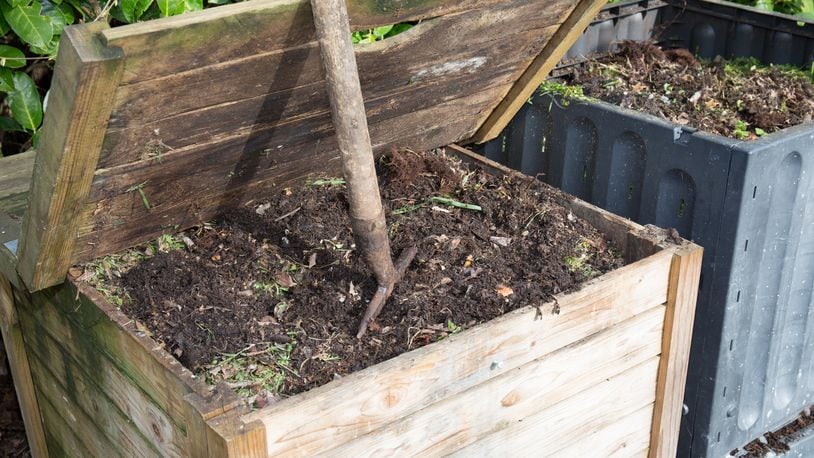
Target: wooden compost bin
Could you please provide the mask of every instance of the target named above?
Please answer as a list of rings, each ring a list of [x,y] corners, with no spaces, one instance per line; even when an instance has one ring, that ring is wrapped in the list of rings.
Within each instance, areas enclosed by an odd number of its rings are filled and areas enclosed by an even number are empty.
[[[645,455],[671,457],[675,451],[702,249],[688,242],[663,243],[657,230],[642,227],[575,199],[568,203],[575,214],[590,221],[621,249],[629,264],[547,304],[520,309],[469,330],[251,413],[228,387],[208,388],[96,291],[75,281],[69,267],[192,226],[312,174],[338,174],[339,164],[308,0],[256,0],[188,15],[112,29],[98,23],[68,28],[63,36],[38,152],[0,160],[0,192],[0,322],[11,361],[34,455],[114,456],[208,456],[440,454],[482,455],[549,454],[564,456]],[[405,21],[420,21],[414,28],[393,38],[358,48],[357,54],[373,141],[378,150],[393,146],[429,149],[468,139],[486,140],[498,134],[601,6],[601,1],[526,0],[402,1],[347,0],[353,26],[358,29]],[[501,174],[506,170],[453,145],[448,150]]]

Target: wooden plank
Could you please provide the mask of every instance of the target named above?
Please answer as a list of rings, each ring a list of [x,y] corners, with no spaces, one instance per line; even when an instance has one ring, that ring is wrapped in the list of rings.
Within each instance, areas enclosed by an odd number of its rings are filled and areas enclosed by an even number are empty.
[[[62,281],[71,262],[78,222],[77,217],[83,201],[89,191],[110,110],[122,67],[121,52],[103,47],[93,35],[108,26],[101,22],[67,28],[62,35],[59,48],[60,57],[54,72],[48,107],[43,124],[40,148],[36,157],[34,174],[37,178],[32,184],[28,211],[25,219],[19,255],[20,261],[18,269],[25,283],[34,291]]]
[[[245,423],[241,417],[248,409],[240,399],[224,383],[214,388],[212,395],[204,398],[196,393],[191,393],[185,397],[190,409],[190,416],[189,432],[191,449],[187,451],[190,456],[216,456],[265,457],[266,447],[264,425],[260,422]],[[228,407],[235,399],[240,405],[236,408]]]
[[[22,216],[27,206],[27,197],[31,181],[36,153],[32,149],[30,151],[12,156],[0,158],[0,213],[5,213],[18,217]]]
[[[559,315],[551,313],[556,303],[520,309],[437,343],[416,350],[248,415],[245,420],[262,420],[266,425],[269,454],[298,451],[302,447],[319,449],[357,437],[419,410],[444,398],[452,396],[652,308],[666,302],[666,282],[671,254],[665,252],[609,273],[586,285],[582,290],[558,298]]]
[[[316,42],[301,45],[207,67],[119,88],[100,165],[107,168],[136,161],[159,143],[175,149],[249,129],[257,136],[259,129],[269,130],[279,125],[328,113],[329,108]],[[559,19],[571,5],[564,0],[555,0],[544,9],[535,1],[519,2],[430,20],[397,37],[358,49],[357,58],[369,116],[396,116],[427,108],[434,102],[463,96],[495,85],[494,79],[501,74],[506,85],[512,83],[555,31]],[[229,85],[213,85],[211,81],[230,81]]]
[[[162,159],[161,163],[139,163],[127,171],[99,172],[93,185],[94,190],[83,213],[85,224],[81,229],[74,260],[89,260],[155,238],[168,230],[182,229],[210,219],[226,208],[236,207],[270,192],[280,186],[299,181],[312,174],[341,174],[335,138],[331,136],[322,140],[290,145],[267,154],[262,151],[265,140],[255,145],[251,137],[231,140],[213,145],[204,146],[206,154],[201,155],[198,148]],[[485,110],[498,89],[477,92],[467,99],[460,99],[371,125],[370,129],[376,151],[380,153],[393,147],[408,147],[419,150],[440,146],[473,132],[476,126],[466,110]],[[139,194],[128,190],[143,183],[142,190],[150,202],[150,209],[145,208]]]
[[[331,450],[329,454],[336,456],[446,455],[500,429],[508,424],[522,420],[580,393],[609,378],[615,376],[659,355],[665,307],[651,309],[626,321],[485,382],[460,394],[429,406],[417,412]],[[649,440],[649,424],[652,417],[652,405],[648,417],[640,423],[648,426],[644,430],[645,440]],[[602,425],[622,419],[601,416]],[[589,456],[585,455],[561,455],[566,456]]]
[[[665,320],[662,351],[663,356],[660,365],[649,457],[668,458],[674,457],[677,449],[683,406],[683,399],[691,345],[696,302],[699,286],[703,252],[703,248],[690,243],[687,243],[675,252],[671,265],[667,309]]]
[[[156,443],[180,439],[186,427],[188,407],[183,397],[196,390],[205,396],[207,389],[174,359],[143,333],[137,337],[135,323],[98,297],[97,305],[69,282],[59,287],[30,295],[18,294],[19,313],[29,348],[38,353],[44,361],[51,363],[53,370],[71,370],[71,364],[82,371],[73,375],[90,377],[120,410],[139,424],[145,435],[154,439]],[[52,358],[69,358],[60,366]],[[52,341],[61,342],[55,350]],[[54,356],[47,352],[58,351]]]
[[[80,438],[70,421],[60,416],[60,410],[55,407],[55,401],[38,391],[38,396],[41,400],[42,416],[48,450],[52,456],[61,457],[82,457],[105,456],[115,449],[111,444],[104,447],[94,447],[94,443],[101,441],[95,429],[88,429]]]
[[[314,33],[309,0],[253,0],[187,14],[119,27],[101,32],[106,44],[122,48],[128,58],[123,83],[128,84],[182,72],[192,69],[257,55],[313,41]],[[399,0],[382,2],[377,0],[348,0],[352,26],[359,29],[388,24],[427,19],[500,4],[501,0],[429,0],[425,1]],[[199,37],[218,37],[218,46],[213,46]]]
[[[593,456],[607,458],[645,457],[649,448],[650,436],[650,428],[653,411],[653,404],[649,404],[635,412],[613,420],[610,424],[606,424],[600,429],[568,444],[556,451],[556,456],[565,457],[589,457]]]
[[[84,374],[74,378],[60,378],[57,372],[73,376],[76,372],[68,370],[51,371],[53,362],[42,361],[39,356],[31,352],[31,371],[37,381],[39,390],[47,395],[52,401],[52,408],[59,411],[60,417],[72,419],[72,429],[79,435],[84,435],[84,431],[95,430],[108,441],[115,444],[120,453],[126,451],[130,456],[149,457],[157,457],[162,455],[158,448],[143,436],[141,431],[129,423],[129,417],[125,415],[109,401],[103,390],[92,385]],[[179,456],[181,450],[177,448],[166,450],[174,456]],[[57,360],[57,365],[73,366],[72,363]],[[55,352],[58,347],[53,347],[51,353]],[[70,384],[69,388],[64,385]]]
[[[480,143],[496,138],[533,94],[562,57],[588,26],[602,7],[607,3],[603,0],[580,0],[568,18],[563,22],[562,26],[549,41],[539,56],[535,59],[493,112],[489,115],[473,138],[475,142]]]
[[[14,288],[25,289],[25,285],[23,284],[16,271],[17,257],[6,245],[0,243],[0,276],[6,277],[6,280],[10,282]]]
[[[557,452],[562,446],[584,440],[587,435],[599,429],[611,426],[614,420],[620,420],[653,403],[655,396],[655,386],[660,357],[654,357],[630,370],[595,384],[591,388],[533,415],[507,425],[502,429],[450,455],[454,457],[473,456],[483,457],[502,456],[565,456]],[[651,419],[644,416],[636,429],[647,430]]]
[[[43,457],[48,455],[48,449],[46,444],[40,411],[22,333],[15,306],[11,284],[0,274],[0,332],[14,383],[17,398],[26,431],[26,435],[31,453],[35,457]]]

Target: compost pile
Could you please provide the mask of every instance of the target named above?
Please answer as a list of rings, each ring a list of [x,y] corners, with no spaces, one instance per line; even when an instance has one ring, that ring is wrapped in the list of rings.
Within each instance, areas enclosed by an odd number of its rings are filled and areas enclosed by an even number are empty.
[[[18,403],[11,375],[3,354],[1,353],[5,351],[0,341],[0,457],[29,457],[30,453],[27,442],[24,425]]]
[[[743,451],[735,450],[730,455],[748,458],[759,458],[770,456],[781,455],[790,451],[789,444],[800,438],[808,432],[810,434],[811,428],[814,427],[814,414],[812,413],[813,405],[803,412],[794,420],[776,431],[765,433],[762,437],[751,442],[743,447]]]
[[[295,394],[446,337],[525,305],[542,306],[556,294],[576,290],[582,282],[623,265],[621,258],[598,231],[561,205],[569,197],[535,179],[514,173],[501,178],[467,166],[441,153],[395,152],[377,163],[394,252],[415,244],[419,253],[380,315],[361,340],[355,336],[361,316],[377,285],[354,246],[348,220],[345,187],[341,179],[323,178],[277,192],[270,200],[230,212],[217,221],[172,237],[164,237],[135,257],[146,257],[119,278],[108,273],[103,293],[120,295],[123,310],[189,368],[213,383],[224,381],[261,407],[269,396]],[[103,270],[91,263],[84,267],[86,279]],[[543,313],[553,313],[550,305]]]
[[[678,124],[687,125],[704,131],[744,140],[752,139],[788,127],[811,121],[814,110],[814,85],[810,75],[796,68],[781,66],[763,66],[753,59],[721,60],[705,61],[697,59],[686,49],[663,50],[653,44],[627,41],[621,43],[619,53],[589,63],[575,72],[570,83],[582,86],[584,95],[629,108],[658,116]]]

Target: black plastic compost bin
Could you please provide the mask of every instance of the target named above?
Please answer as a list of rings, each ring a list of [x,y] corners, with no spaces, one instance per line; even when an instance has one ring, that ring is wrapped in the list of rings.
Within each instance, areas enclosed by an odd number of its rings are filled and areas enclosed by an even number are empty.
[[[539,174],[544,181],[608,210],[641,223],[676,228],[680,234],[704,246],[705,251],[678,456],[719,457],[788,422],[814,403],[814,175],[814,123],[809,123],[746,142],[700,132],[647,115],[600,102],[571,101],[567,106],[550,96],[534,96],[499,138],[483,146],[486,156],[529,174]],[[644,1],[609,5],[574,46],[557,72],[561,73],[596,52],[606,52],[619,40],[658,37],[664,46],[689,48],[703,57],[754,56],[768,63],[787,63],[810,66],[814,56],[814,24],[799,24],[796,19],[717,2],[686,1],[672,3]],[[794,441],[791,455],[814,457],[814,432]]]

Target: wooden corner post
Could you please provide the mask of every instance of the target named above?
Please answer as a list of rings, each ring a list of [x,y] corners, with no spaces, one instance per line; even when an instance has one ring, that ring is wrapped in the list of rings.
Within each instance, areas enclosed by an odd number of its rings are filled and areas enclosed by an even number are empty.
[[[666,310],[663,332],[661,357],[656,388],[656,398],[652,425],[649,458],[673,458],[676,453],[683,407],[683,400],[689,359],[696,302],[700,280],[703,249],[695,244],[677,248],[673,255],[670,271]]]
[[[48,456],[46,441],[36,393],[33,382],[28,359],[16,310],[11,286],[7,279],[0,275],[0,333],[5,344],[6,350],[25,429],[28,442],[31,453],[35,458]]]
[[[482,143],[497,137],[532,95],[567,51],[579,37],[593,20],[602,7],[608,3],[604,0],[580,0],[556,32],[499,104],[486,119],[472,138],[477,143]]]
[[[55,69],[34,170],[34,178],[28,200],[28,210],[24,219],[19,257],[18,271],[30,290],[36,291],[62,282],[71,263],[79,228],[81,208],[89,192],[101,149],[105,130],[111,113],[116,88],[121,78],[124,60],[120,48],[106,48],[98,38],[99,31],[110,27],[104,23],[91,23],[65,28],[59,46],[59,59]]]

